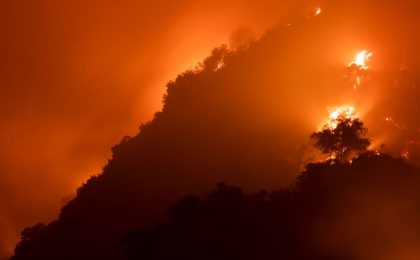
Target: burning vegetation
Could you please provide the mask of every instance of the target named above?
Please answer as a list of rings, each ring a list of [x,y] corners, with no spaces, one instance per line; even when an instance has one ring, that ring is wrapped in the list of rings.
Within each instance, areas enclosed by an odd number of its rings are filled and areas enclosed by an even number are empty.
[[[324,64],[319,65],[321,57],[308,42],[316,40],[312,33],[314,28],[302,23],[292,35],[289,30],[276,30],[240,51],[230,50],[225,46],[218,49],[196,69],[180,74],[177,79],[168,84],[163,109],[134,136],[126,138],[112,149],[113,155],[101,174],[91,178],[77,191],[77,196],[64,206],[58,220],[46,225],[41,223],[25,230],[15,252],[14,260],[39,259],[186,259],[256,259],[260,260],[283,259],[297,260],[306,259],[320,260],[409,259],[407,253],[419,256],[420,226],[418,221],[420,214],[419,201],[420,169],[404,160],[369,150],[371,139],[367,137],[367,129],[355,109],[365,105],[363,101],[344,94],[346,101],[340,102],[335,94],[342,90],[323,84],[330,81],[323,78]],[[314,117],[315,112],[300,108],[312,107],[317,111],[334,102],[341,104],[356,104],[339,106],[330,112],[322,127],[310,135],[314,145],[324,156],[325,161],[307,164],[303,173],[295,172],[292,156],[293,149],[313,131],[296,124],[303,116]],[[372,52],[365,50],[358,53],[352,63],[338,66],[339,79],[343,79],[343,68],[347,68],[349,77],[355,90],[367,82]],[[195,196],[179,199],[188,194],[203,194],[211,186],[220,181],[239,185],[250,193],[243,192],[241,188],[220,184],[204,198]],[[405,129],[405,123],[398,124],[391,115],[385,121],[399,130]],[[321,14],[321,8],[312,9],[306,20]],[[304,52],[295,47],[297,43],[307,44]],[[360,92],[351,90],[346,80],[346,90],[355,96]],[[285,175],[293,176],[290,182],[280,182]],[[272,190],[273,185],[275,190],[271,192],[254,190],[262,187]],[[323,16],[317,19],[316,27],[322,25]],[[299,139],[298,131],[304,132],[304,139]],[[401,154],[405,158],[411,157],[408,151]],[[384,123],[385,116],[375,117]],[[297,107],[294,115],[288,112]]]
[[[351,162],[353,158],[362,153],[367,151],[367,150],[370,145],[369,139],[365,137],[367,130],[359,118],[354,117],[354,108],[351,106],[344,106],[338,108],[330,114],[329,121],[321,130],[312,134],[311,138],[315,143],[315,147],[319,148],[327,156],[327,160],[333,163],[338,162],[342,163]]]
[[[354,61],[349,64],[348,67],[348,72],[350,80],[352,80],[353,84],[353,87],[355,90],[362,85],[363,81],[367,78],[367,71],[369,68],[369,64],[370,60],[373,55],[371,52],[364,50],[356,54]]]

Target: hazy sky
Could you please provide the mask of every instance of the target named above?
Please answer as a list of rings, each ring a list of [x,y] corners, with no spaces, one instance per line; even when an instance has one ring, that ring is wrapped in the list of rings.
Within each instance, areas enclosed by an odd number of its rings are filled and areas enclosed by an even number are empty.
[[[166,83],[185,69],[191,68],[209,54],[214,47],[230,42],[232,33],[242,28],[248,28],[235,36],[235,40],[250,36],[258,37],[283,17],[294,17],[297,1],[252,0],[212,1],[155,1],[148,3],[141,1],[50,1],[4,1],[0,3],[0,120],[0,257],[12,250],[22,228],[40,222],[54,219],[64,201],[72,196],[76,188],[91,175],[98,173],[110,155],[110,148],[124,136],[136,134],[140,123],[151,119],[154,112],[159,111]],[[315,129],[329,106],[334,106],[353,101],[378,145],[385,140],[396,151],[400,151],[413,133],[398,127],[419,131],[417,98],[407,88],[398,89],[390,83],[400,80],[398,75],[387,71],[404,71],[419,63],[418,12],[420,8],[416,1],[332,1],[306,1],[308,10],[322,5],[322,15],[312,26],[297,27],[279,51],[275,46],[264,46],[268,49],[254,52],[269,58],[273,51],[285,60],[254,59],[264,65],[256,69],[271,69],[264,80],[275,87],[280,82],[289,88],[274,93],[281,95],[289,111],[282,111],[278,96],[258,93],[255,98],[266,111],[274,111],[277,117],[264,114],[274,120],[288,115],[309,129]],[[371,86],[355,92],[351,89],[337,89],[337,82],[329,82],[330,72],[340,68],[344,70],[357,52],[365,49],[373,52]],[[384,119],[391,116],[397,124],[390,124]],[[307,93],[316,93],[320,96],[317,100]],[[285,79],[278,79],[280,68]],[[319,82],[313,82],[309,75],[314,76]],[[413,91],[414,87],[404,84]]]
[[[223,43],[229,43],[231,33],[241,28],[249,28],[257,36],[295,6],[293,2],[236,0],[232,1],[118,1],[40,1],[1,1],[0,30],[2,37],[0,44],[0,133],[0,257],[12,249],[22,228],[40,221],[48,221],[56,217],[60,206],[88,176],[98,173],[110,154],[110,147],[121,139],[124,135],[136,133],[140,123],[149,120],[161,106],[161,98],[165,88],[165,83],[182,71],[193,66],[210,53],[211,49]]]

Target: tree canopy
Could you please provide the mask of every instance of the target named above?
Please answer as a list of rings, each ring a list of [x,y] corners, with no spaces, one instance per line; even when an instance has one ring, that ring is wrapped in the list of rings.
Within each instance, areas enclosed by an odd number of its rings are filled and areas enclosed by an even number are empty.
[[[370,145],[369,139],[365,137],[367,130],[362,122],[357,117],[356,119],[343,117],[339,117],[333,120],[333,125],[329,124],[325,126],[319,131],[312,134],[311,139],[315,141],[315,147],[321,150],[322,153],[327,154],[330,160],[340,162],[346,162],[351,160],[355,156],[366,151]]]

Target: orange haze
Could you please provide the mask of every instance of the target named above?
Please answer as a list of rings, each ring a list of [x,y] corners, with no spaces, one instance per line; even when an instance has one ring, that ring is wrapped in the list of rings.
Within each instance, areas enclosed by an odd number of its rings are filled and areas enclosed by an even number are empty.
[[[150,119],[154,112],[160,109],[165,83],[176,76],[179,72],[191,67],[208,55],[213,47],[228,42],[232,31],[246,27],[256,36],[274,23],[276,19],[292,8],[292,3],[265,0],[256,2],[251,0],[219,1],[118,1],[41,1],[3,1],[0,5],[1,58],[0,69],[0,133],[0,258],[11,252],[22,228],[40,221],[48,221],[56,217],[62,204],[89,175],[98,173],[110,154],[110,147],[121,139],[123,135],[136,133],[141,122]]]
[[[161,99],[167,82],[186,69],[191,68],[209,54],[213,48],[227,42],[236,47],[248,39],[257,38],[280,21],[284,25],[288,41],[266,39],[243,60],[260,61],[254,68],[257,75],[267,76],[262,80],[258,78],[248,84],[262,84],[275,95],[256,93],[252,98],[261,110],[272,112],[258,117],[261,122],[273,120],[296,123],[294,131],[307,137],[328,115],[328,108],[351,105],[366,124],[376,147],[386,141],[389,151],[399,154],[414,133],[409,131],[401,132],[403,128],[416,127],[413,131],[419,135],[417,98],[389,83],[400,80],[399,75],[386,72],[391,71],[405,73],[419,63],[419,4],[415,1],[343,0],[317,1],[234,0],[198,1],[187,0],[169,1],[98,1],[53,1],[41,0],[37,1],[2,1],[0,5],[0,88],[0,258],[10,254],[22,228],[56,218],[60,207],[89,176],[99,173],[110,154],[110,147],[115,144],[125,135],[137,133],[139,124],[148,120],[161,108]],[[355,90],[343,75],[356,54],[364,50],[371,52],[368,71],[372,77],[365,77]],[[300,16],[302,6],[312,11]],[[301,20],[306,21],[305,26],[294,26]],[[271,42],[281,42],[282,46],[270,46]],[[296,107],[293,111],[280,111],[291,107]],[[273,53],[282,59],[271,59]],[[409,108],[400,104],[411,104]]]

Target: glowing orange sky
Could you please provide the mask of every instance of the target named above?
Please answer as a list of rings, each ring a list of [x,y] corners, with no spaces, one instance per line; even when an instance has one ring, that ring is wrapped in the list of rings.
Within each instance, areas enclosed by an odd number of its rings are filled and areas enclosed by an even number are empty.
[[[0,84],[2,91],[0,98],[0,145],[0,242],[0,257],[11,250],[22,228],[40,221],[49,221],[56,216],[61,205],[88,176],[99,172],[110,154],[110,147],[127,134],[135,134],[140,123],[150,119],[160,108],[165,83],[184,70],[194,66],[211,52],[212,48],[231,41],[231,34],[240,28],[252,28],[244,31],[254,35],[235,35],[238,42],[242,36],[259,36],[283,17],[294,17],[297,1],[253,1],[249,0],[221,1],[155,1],[151,3],[132,1],[115,2],[111,1],[73,1],[66,3],[45,0],[36,2],[19,3],[9,0],[1,4],[0,31],[3,35],[0,44]],[[346,69],[359,51],[366,50],[373,52],[369,69],[374,73],[401,66],[407,60],[413,62],[419,41],[417,34],[418,22],[415,14],[405,15],[410,5],[401,7],[397,2],[369,1],[353,5],[344,1],[300,1],[306,4],[314,30],[309,32],[299,28],[293,33],[306,37],[296,37],[296,46],[285,46],[301,54],[297,62],[285,54],[285,59],[293,65],[318,63],[327,68],[331,66]],[[294,90],[279,95],[287,94],[291,103],[299,101],[307,108],[317,107],[309,113],[301,108],[290,114],[312,131],[329,115],[328,107],[337,107],[346,104],[352,105],[376,136],[378,144],[385,139],[390,139],[391,133],[379,134],[380,125],[371,124],[375,115],[384,119],[390,115],[374,109],[378,102],[391,92],[374,82],[371,88],[354,88],[332,89],[330,96],[316,100],[303,100],[304,93]],[[288,71],[295,84],[318,86],[295,71]],[[278,109],[277,96],[261,101]],[[267,60],[267,65],[274,71],[280,68],[281,62]],[[313,73],[309,65],[298,72]],[[273,109],[275,116],[284,115]],[[322,5],[322,13],[317,10]],[[322,26],[323,31],[315,31]],[[312,39],[304,42],[300,39]]]
[[[0,97],[1,134],[0,187],[0,257],[11,250],[21,229],[36,222],[50,220],[56,216],[64,198],[68,197],[90,175],[98,173],[110,154],[110,147],[121,139],[124,135],[136,133],[140,123],[150,119],[154,112],[160,109],[165,84],[180,72],[196,64],[209,54],[213,47],[229,42],[230,34],[236,29],[249,26],[258,34],[273,24],[276,19],[291,8],[291,3],[276,3],[272,1],[257,2],[244,0],[226,1],[155,1],[148,3],[136,1],[124,1],[117,4],[112,1],[73,1],[66,3],[45,0],[20,2],[8,1],[1,3],[0,27],[2,34],[0,49],[2,60],[0,67],[2,93]]]

